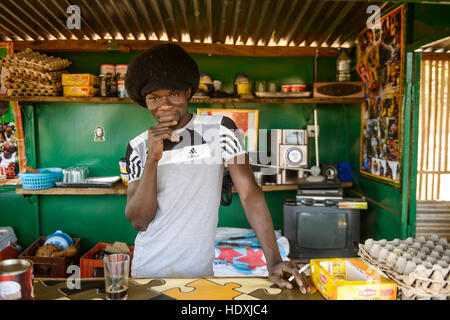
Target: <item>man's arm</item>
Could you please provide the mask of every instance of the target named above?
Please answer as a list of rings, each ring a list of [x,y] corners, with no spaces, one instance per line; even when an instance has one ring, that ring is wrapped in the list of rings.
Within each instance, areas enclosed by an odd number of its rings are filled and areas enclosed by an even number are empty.
[[[147,161],[145,165],[141,179],[129,183],[127,191],[127,204],[125,210],[125,214],[127,218],[131,223],[134,229],[141,231],[145,231],[148,225],[153,219],[156,213],[158,207],[157,200],[157,168],[158,162]]]
[[[251,165],[249,163],[248,153],[230,159],[227,163],[233,183],[237,190],[247,218],[259,241],[264,252],[266,258],[269,275],[269,279],[280,287],[293,288],[292,284],[282,278],[284,271],[294,276],[297,283],[303,293],[310,290],[307,283],[303,284],[296,265],[292,263],[282,261],[278,246],[270,213],[262,191],[255,181]]]
[[[179,142],[179,138],[173,135],[173,130],[168,127],[175,125],[174,121],[164,121],[148,129],[148,153],[142,175],[140,180],[129,183],[127,194],[127,204],[125,210],[125,214],[127,218],[131,223],[134,229],[141,231],[145,231],[155,216],[158,207],[157,198],[157,170],[159,161],[162,157],[163,151],[163,140],[167,139],[173,142]]]

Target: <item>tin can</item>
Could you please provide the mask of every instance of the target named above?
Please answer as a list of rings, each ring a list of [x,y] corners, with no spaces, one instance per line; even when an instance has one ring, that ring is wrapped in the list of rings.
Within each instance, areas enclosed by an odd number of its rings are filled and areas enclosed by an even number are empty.
[[[117,81],[118,80],[124,80],[127,72],[128,65],[126,64],[119,64],[115,66],[115,72]]]
[[[301,92],[306,91],[306,85],[302,84],[295,84],[291,86],[291,92]]]
[[[102,75],[106,75],[108,74],[112,76],[113,77],[115,76],[116,72],[115,66],[111,64],[101,64],[100,67],[100,74]]]
[[[104,97],[108,97],[112,95],[111,84],[111,76],[109,75],[100,75],[100,95]]]
[[[0,261],[0,300],[34,300],[34,294],[32,282],[33,280],[33,265],[32,261],[25,259],[9,259]]]
[[[281,88],[281,92],[290,92],[291,90],[291,86],[289,85],[282,85]]]
[[[121,177],[123,184],[127,186],[128,184],[128,173],[126,167],[126,160],[127,159],[123,158],[119,160],[119,165],[120,169]]]
[[[125,98],[123,97],[127,97],[127,94],[125,86],[125,80],[119,80],[118,79],[117,84],[118,97]]]

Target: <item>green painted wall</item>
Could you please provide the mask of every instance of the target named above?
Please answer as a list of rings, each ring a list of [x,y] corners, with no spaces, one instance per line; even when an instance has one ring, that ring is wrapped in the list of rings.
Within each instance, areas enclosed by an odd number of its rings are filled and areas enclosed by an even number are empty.
[[[448,32],[450,29],[450,24],[449,20],[450,10],[450,5],[443,5],[445,4],[438,5],[416,4],[414,6],[414,18],[413,35],[412,42],[420,41],[429,37],[435,36],[447,30]]]

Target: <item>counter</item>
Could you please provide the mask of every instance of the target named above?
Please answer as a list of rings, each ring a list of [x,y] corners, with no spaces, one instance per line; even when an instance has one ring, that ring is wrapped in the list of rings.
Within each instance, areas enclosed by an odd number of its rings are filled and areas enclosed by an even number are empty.
[[[203,278],[129,278],[128,300],[169,300],[173,299],[180,300],[325,300],[318,291],[312,294],[302,294],[297,288],[291,289],[280,289],[265,277],[207,277]],[[105,300],[104,278],[63,279],[59,278],[51,279],[35,278],[33,283],[35,300]]]

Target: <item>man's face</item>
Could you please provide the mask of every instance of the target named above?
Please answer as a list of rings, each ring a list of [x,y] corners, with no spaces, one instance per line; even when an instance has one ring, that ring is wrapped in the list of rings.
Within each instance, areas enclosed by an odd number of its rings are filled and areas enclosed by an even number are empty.
[[[188,114],[188,104],[187,100],[190,94],[190,89],[183,90],[183,91],[160,89],[147,94],[146,98],[146,102],[147,108],[158,123],[176,120],[178,125],[184,117]]]

